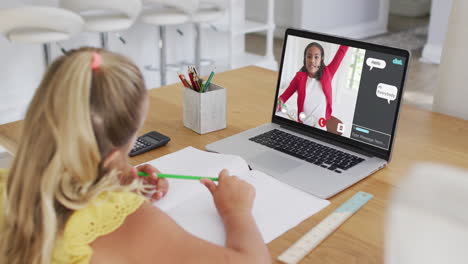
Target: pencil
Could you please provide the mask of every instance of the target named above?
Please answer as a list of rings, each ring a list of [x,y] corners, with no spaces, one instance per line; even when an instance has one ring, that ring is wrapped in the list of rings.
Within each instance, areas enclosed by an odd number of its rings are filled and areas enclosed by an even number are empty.
[[[193,89],[189,83],[187,81],[185,77],[182,73],[179,72],[177,73],[180,79],[184,86],[188,88]]]
[[[194,76],[193,72],[190,72],[189,75],[190,80],[192,84],[193,89],[198,92],[198,90],[199,92],[198,87],[195,81],[194,80]]]
[[[197,88],[199,92],[203,92],[202,89],[201,84],[200,86],[200,81],[198,75],[194,75],[194,79],[195,83],[197,86]]]
[[[211,81],[214,76],[214,71],[212,71],[208,79],[205,83],[204,87],[204,91],[206,91],[208,87],[211,82]]]
[[[159,173],[157,174],[158,178],[169,178],[180,179],[199,180],[205,178],[215,181],[218,181],[218,178],[210,177],[191,176],[179,175],[169,174]],[[149,174],[140,171],[139,173],[138,171],[138,175],[144,177],[149,177]]]

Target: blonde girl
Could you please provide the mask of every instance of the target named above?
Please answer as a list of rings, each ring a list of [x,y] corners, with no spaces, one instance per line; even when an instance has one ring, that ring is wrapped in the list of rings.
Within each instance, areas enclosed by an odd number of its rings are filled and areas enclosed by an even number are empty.
[[[159,171],[148,164],[135,168],[129,165],[127,156],[145,119],[148,106],[148,98],[142,75],[136,66],[123,56],[102,49],[82,48],[70,52],[56,60],[49,68],[36,92],[25,117],[21,139],[11,170],[0,172],[0,263],[18,264],[75,263],[251,263],[270,263],[269,254],[252,217],[251,210],[255,194],[252,186],[225,171],[220,172],[218,185],[207,179],[201,181],[211,193],[218,211],[225,224],[226,236],[225,247],[218,246],[192,236],[175,223],[169,216],[150,203],[165,195],[168,189],[167,181],[153,176]],[[143,182],[136,177],[137,170],[153,174],[152,178]],[[142,196],[154,190],[158,191],[149,199]]]

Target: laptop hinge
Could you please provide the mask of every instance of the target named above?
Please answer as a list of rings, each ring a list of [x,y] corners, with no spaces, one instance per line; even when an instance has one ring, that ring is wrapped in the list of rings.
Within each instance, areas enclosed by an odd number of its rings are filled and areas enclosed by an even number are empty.
[[[346,149],[366,156],[369,157],[374,157],[374,155],[367,151],[361,148],[342,143],[322,136],[306,132],[301,129],[292,126],[281,124],[279,124],[281,128],[287,129],[300,134],[328,143],[338,147]]]

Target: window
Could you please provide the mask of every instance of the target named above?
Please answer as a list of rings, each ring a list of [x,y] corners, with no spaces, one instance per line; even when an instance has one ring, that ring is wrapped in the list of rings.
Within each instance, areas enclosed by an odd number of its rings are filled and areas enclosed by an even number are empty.
[[[350,69],[348,72],[348,80],[347,84],[349,89],[356,90],[360,89],[359,88],[361,76],[362,71],[364,62],[365,50],[363,49],[352,48],[352,55],[351,60]]]

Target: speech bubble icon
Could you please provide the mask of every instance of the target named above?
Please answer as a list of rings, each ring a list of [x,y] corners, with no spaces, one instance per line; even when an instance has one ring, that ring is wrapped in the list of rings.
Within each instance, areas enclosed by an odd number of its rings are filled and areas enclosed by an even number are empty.
[[[380,69],[384,69],[386,66],[386,62],[383,60],[378,59],[374,58],[368,58],[366,61],[366,65],[370,67],[370,71],[375,67]]]
[[[395,86],[382,83],[379,83],[377,86],[376,92],[376,96],[383,99],[387,100],[388,104],[390,104],[390,101],[394,101],[396,99],[398,91],[397,87]]]

